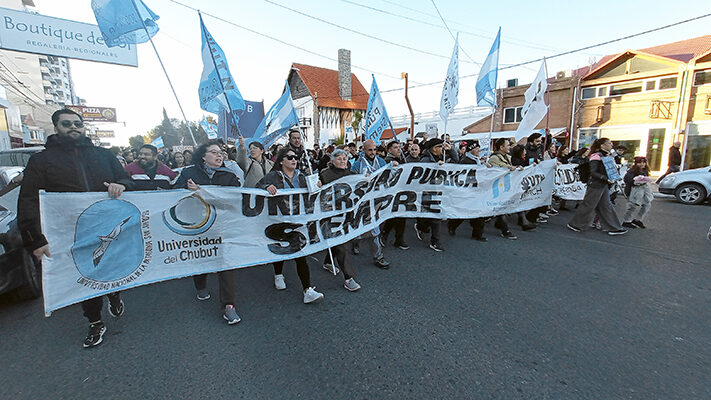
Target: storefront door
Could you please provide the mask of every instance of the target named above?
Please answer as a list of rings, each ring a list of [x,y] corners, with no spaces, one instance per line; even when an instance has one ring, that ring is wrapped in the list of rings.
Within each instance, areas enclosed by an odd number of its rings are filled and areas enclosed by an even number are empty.
[[[661,171],[661,162],[664,150],[664,140],[666,129],[663,128],[649,129],[647,152],[647,164],[650,171]]]

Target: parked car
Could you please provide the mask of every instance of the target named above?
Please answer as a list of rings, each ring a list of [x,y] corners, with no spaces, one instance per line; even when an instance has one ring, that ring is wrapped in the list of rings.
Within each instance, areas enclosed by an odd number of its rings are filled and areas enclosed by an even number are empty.
[[[42,293],[41,263],[37,262],[33,256],[23,247],[22,240],[17,225],[17,215],[13,212],[0,205],[0,294],[6,293],[15,290],[15,294],[22,300],[38,298]]]
[[[659,192],[665,194],[673,194],[681,202],[685,204],[699,204],[708,199],[711,194],[711,166],[707,167],[694,169],[669,174],[659,184]]]
[[[5,150],[0,151],[0,166],[16,166],[25,167],[28,162],[30,157],[34,154],[43,150],[44,150],[44,146],[38,146],[34,147],[30,147],[20,148]]]

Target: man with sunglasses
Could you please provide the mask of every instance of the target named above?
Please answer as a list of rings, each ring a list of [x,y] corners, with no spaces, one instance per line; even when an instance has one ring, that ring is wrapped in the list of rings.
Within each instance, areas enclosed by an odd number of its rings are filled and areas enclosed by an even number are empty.
[[[39,208],[39,191],[44,190],[48,192],[94,192],[107,191],[110,198],[118,198],[124,190],[133,188],[130,178],[117,159],[110,150],[94,146],[91,140],[85,136],[85,126],[80,115],[70,109],[60,109],[52,115],[55,133],[48,137],[43,151],[35,154],[31,157],[26,167],[18,201],[18,225],[25,246],[39,262],[45,256],[51,256],[49,244],[42,232]],[[103,297],[95,297],[81,303],[84,315],[90,322],[89,332],[83,344],[85,348],[101,345],[106,328],[102,320]],[[115,317],[121,316],[125,310],[119,292],[109,294],[109,313]]]

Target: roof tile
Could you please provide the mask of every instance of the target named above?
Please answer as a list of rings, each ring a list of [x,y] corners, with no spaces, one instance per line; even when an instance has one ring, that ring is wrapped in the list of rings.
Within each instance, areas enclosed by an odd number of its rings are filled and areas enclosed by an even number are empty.
[[[304,64],[293,63],[291,68],[296,70],[313,98],[318,93],[317,99],[319,106],[343,109],[347,109],[366,110],[368,101],[368,93],[358,79],[355,74],[351,73],[351,81],[352,91],[351,100],[344,100],[339,96],[338,71]]]

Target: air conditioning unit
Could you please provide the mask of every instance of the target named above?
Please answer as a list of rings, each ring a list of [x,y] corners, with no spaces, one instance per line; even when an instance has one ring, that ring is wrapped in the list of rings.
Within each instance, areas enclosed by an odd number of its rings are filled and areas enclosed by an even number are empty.
[[[518,79],[516,78],[512,79],[508,79],[507,82],[506,87],[513,87],[518,86]]]
[[[556,74],[556,79],[560,79],[564,78],[568,76],[568,71],[558,71]]]

